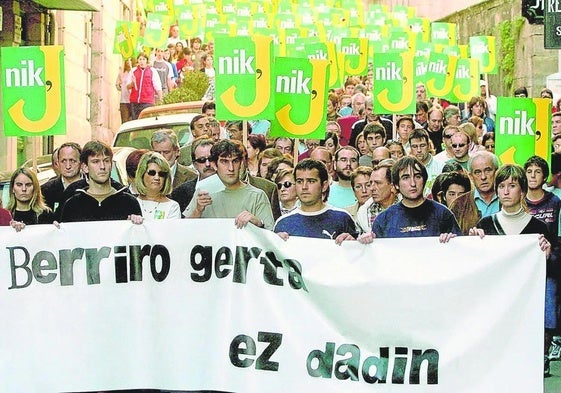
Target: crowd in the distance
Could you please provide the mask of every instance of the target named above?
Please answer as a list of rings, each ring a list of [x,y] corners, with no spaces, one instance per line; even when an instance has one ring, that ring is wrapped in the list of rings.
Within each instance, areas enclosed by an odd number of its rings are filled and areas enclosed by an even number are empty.
[[[142,110],[161,102],[167,94],[181,85],[190,72],[202,72],[208,77],[209,85],[209,92],[213,91],[215,77],[214,60],[214,41],[203,43],[200,37],[194,37],[189,40],[181,39],[179,35],[179,25],[171,25],[166,46],[162,48],[155,48],[149,53],[140,53],[134,58],[127,58],[119,71],[116,82],[116,87],[120,94],[120,104],[121,122],[137,119]]]

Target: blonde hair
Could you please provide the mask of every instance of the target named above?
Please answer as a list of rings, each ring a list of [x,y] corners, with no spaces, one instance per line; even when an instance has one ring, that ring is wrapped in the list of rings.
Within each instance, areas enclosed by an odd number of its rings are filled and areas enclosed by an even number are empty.
[[[30,208],[38,215],[42,214],[44,211],[48,211],[52,210],[45,204],[42,194],[41,189],[39,182],[35,173],[26,167],[22,167],[15,170],[11,177],[10,182],[10,198],[6,208],[13,214],[15,212],[17,205],[17,201],[15,197],[14,188],[15,180],[21,173],[27,177],[32,181],[33,187],[33,193],[32,197],[30,201]]]
[[[167,172],[164,183],[160,191],[161,195],[168,195],[172,190],[172,185],[171,170],[168,162],[161,154],[154,152],[146,152],[140,159],[135,177],[135,185],[140,195],[146,195],[147,189],[145,184],[143,178],[147,171],[148,165],[151,163],[157,164],[161,171]]]

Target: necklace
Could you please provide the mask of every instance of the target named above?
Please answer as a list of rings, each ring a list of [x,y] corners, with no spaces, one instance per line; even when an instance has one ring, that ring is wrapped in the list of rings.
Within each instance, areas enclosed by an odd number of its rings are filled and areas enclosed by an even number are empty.
[[[160,203],[160,201],[155,201],[140,199],[139,197],[140,203],[141,201],[142,210],[146,213],[151,214],[159,207]],[[148,205],[155,203],[156,203],[154,207],[151,210],[147,208],[146,209],[145,202],[148,202]]]

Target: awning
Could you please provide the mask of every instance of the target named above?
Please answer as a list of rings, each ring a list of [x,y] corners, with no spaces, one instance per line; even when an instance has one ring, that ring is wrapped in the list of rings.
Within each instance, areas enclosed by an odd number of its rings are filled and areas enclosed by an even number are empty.
[[[48,9],[63,10],[88,11],[99,11],[99,9],[92,5],[93,1],[83,0],[34,0],[32,1]]]

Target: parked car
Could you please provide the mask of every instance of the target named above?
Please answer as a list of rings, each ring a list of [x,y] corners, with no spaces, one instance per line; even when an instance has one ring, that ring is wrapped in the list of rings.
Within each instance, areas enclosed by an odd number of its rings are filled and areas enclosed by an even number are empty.
[[[154,117],[145,118],[129,121],[122,124],[114,138],[113,147],[132,147],[136,149],[151,149],[150,141],[153,133],[158,130],[164,128],[172,129],[177,134],[180,146],[188,143],[191,137],[190,126],[191,120],[198,114],[194,113],[181,113],[183,114],[165,115],[161,115]]]

